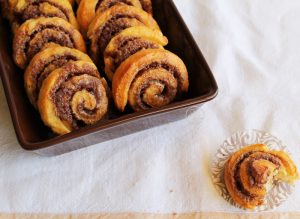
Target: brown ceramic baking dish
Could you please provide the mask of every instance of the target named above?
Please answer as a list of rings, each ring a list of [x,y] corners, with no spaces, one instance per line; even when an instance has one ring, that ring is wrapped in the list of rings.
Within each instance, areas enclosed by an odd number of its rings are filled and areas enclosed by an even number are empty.
[[[17,136],[20,144],[24,149],[36,152],[43,155],[57,155],[113,139],[122,136],[143,130],[156,126],[185,118],[191,110],[216,97],[218,88],[214,78],[207,64],[196,43],[176,8],[172,0],[153,0],[154,16],[161,28],[164,34],[168,37],[169,41],[168,49],[181,57],[187,66],[189,72],[190,82],[190,88],[188,94],[181,100],[159,109],[153,109],[138,113],[130,112],[129,111],[124,114],[113,112],[108,120],[92,126],[86,127],[63,136],[56,136],[46,127],[43,124],[34,108],[30,104],[25,93],[23,82],[22,71],[15,66],[12,59],[12,43],[11,34],[9,34],[9,27],[6,21],[0,19],[0,70],[3,84],[7,100]]]

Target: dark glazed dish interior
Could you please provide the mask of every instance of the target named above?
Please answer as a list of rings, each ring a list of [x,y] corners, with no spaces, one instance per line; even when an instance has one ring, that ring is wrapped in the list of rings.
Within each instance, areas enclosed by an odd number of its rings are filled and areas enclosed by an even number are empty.
[[[11,34],[7,34],[9,29],[8,23],[2,19],[0,21],[0,68],[2,80],[11,114],[19,142],[24,149],[31,150],[35,150],[39,153],[47,155],[56,155],[98,143],[155,126],[166,123],[185,118],[189,107],[197,106],[214,98],[217,94],[217,85],[213,76],[199,49],[171,0],[153,0],[154,17],[161,28],[165,36],[169,39],[169,43],[166,49],[170,50],[183,59],[188,69],[190,80],[190,88],[188,94],[180,100],[160,109],[152,109],[138,113],[128,110],[125,113],[121,114],[112,109],[108,120],[79,130],[63,136],[55,136],[42,122],[38,114],[27,98],[23,83],[23,72],[14,65],[12,57],[12,43]]]

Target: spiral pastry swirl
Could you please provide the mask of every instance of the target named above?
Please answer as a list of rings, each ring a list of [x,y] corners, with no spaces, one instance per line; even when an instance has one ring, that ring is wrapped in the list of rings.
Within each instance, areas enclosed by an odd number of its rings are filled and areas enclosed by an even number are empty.
[[[142,50],[131,56],[123,62],[117,70],[113,78],[112,87],[112,91],[115,104],[118,110],[123,111],[128,103],[134,111],[139,111],[151,108],[156,108],[164,106],[171,102],[180,94],[188,91],[189,83],[187,70],[185,65],[179,57],[168,51],[160,49],[149,49],[145,50]]]
[[[89,25],[88,37],[91,41],[91,49],[94,61],[99,62],[100,57],[102,57],[104,51],[111,39],[123,30],[130,27],[137,26],[146,26],[153,30],[161,31],[158,25],[151,15],[140,9],[132,6],[116,5],[102,13],[98,13],[93,20],[90,26]]]
[[[232,155],[225,166],[224,177],[226,188],[236,203],[243,208],[252,209],[263,204],[265,197],[272,187],[275,181],[286,181],[291,183],[298,179],[299,177],[296,166],[289,156],[285,152],[279,151],[272,151],[265,145],[258,144],[246,147],[237,152]]]
[[[78,22],[80,26],[80,28],[83,34],[87,33],[88,29],[89,26],[96,14],[99,13],[103,12],[111,7],[115,5],[127,5],[132,6],[143,9],[147,12],[152,14],[152,5],[151,0],[81,0],[81,1],[78,8],[77,15]]]
[[[59,45],[71,48],[75,48],[83,52],[86,52],[86,48],[84,40],[79,31],[76,29],[69,23],[63,19],[59,18],[39,18],[28,20],[20,26],[14,38],[13,45],[13,54],[15,63],[21,68],[24,69],[32,58],[40,51],[48,46],[53,45]]]
[[[78,22],[80,26],[80,30],[81,30],[83,34],[86,34],[89,26],[96,14],[99,13],[103,12],[111,7],[115,5],[123,5],[125,4],[133,6],[140,8],[142,8],[141,4],[139,0],[82,0],[79,5],[77,12],[77,16]]]
[[[137,26],[135,27],[127,28],[120,33],[111,40],[106,49],[104,53],[105,72],[108,78],[112,80],[114,73],[119,66],[124,61],[129,57],[139,51],[143,49],[163,49],[163,46],[166,46],[168,42],[168,39],[162,35],[161,31],[154,31],[147,27],[143,26]]]
[[[30,63],[26,69],[24,76],[24,82],[26,91],[28,96],[31,103],[36,107],[39,91],[45,78],[47,78],[50,73],[56,69],[61,67],[70,62],[74,61],[78,61],[80,60],[88,62],[92,62],[89,56],[76,49],[72,49],[67,47],[55,46],[51,46],[43,50],[34,56]]]
[[[57,134],[66,134],[85,125],[94,124],[103,118],[107,112],[108,108],[108,102],[107,85],[105,79],[99,77],[99,73],[95,65],[91,62],[79,61],[68,63],[61,68],[55,70],[45,79],[40,91],[38,102],[38,107],[43,121],[48,126]]]
[[[67,21],[71,24],[76,28],[78,29],[78,26],[76,18],[74,14],[73,9],[69,1],[67,0],[18,0],[14,10],[17,20],[18,18],[19,25],[23,23],[27,20],[42,17],[58,17],[63,19]]]

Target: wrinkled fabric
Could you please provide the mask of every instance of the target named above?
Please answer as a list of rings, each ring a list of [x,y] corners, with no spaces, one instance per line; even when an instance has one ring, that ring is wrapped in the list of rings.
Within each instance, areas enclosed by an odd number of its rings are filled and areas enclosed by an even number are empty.
[[[216,99],[208,103],[184,120],[131,135],[57,157],[43,157],[30,152],[26,152],[18,145],[9,113],[2,85],[0,91],[0,212],[56,213],[86,213],[103,212],[107,213],[130,212],[141,212],[164,213],[201,211],[214,212],[237,212],[241,211],[224,201],[213,186],[210,175],[210,165],[215,153],[224,140],[236,131],[247,129],[259,129],[270,133],[283,140],[300,168],[300,103],[299,99],[300,89],[300,1],[296,0],[283,1],[278,0],[174,0],[197,42],[214,74],[219,86],[219,94]],[[300,186],[298,182],[294,192],[289,199],[274,211],[288,212],[299,211],[300,195]]]

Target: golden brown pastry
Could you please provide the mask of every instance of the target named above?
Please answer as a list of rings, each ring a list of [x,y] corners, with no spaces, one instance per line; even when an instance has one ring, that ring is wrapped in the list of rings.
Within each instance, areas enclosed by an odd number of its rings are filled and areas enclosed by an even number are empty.
[[[139,51],[143,49],[163,49],[163,46],[167,46],[168,40],[160,31],[155,31],[145,26],[137,26],[135,27],[127,28],[120,33],[112,39],[106,48],[104,54],[105,72],[108,78],[112,80],[114,72],[120,65],[124,61],[129,57]]]
[[[112,38],[124,29],[135,26],[146,26],[153,30],[161,31],[153,17],[144,11],[138,8],[131,6],[125,6],[116,5],[102,13],[98,13],[93,20],[90,26],[89,25],[88,37],[91,41],[91,49],[94,61],[99,62],[100,57],[103,57],[103,53],[106,47]]]
[[[26,69],[24,76],[24,82],[26,91],[28,96],[31,103],[36,107],[39,91],[45,78],[47,78],[50,73],[56,69],[61,67],[69,62],[82,60],[83,61],[92,62],[89,56],[80,51],[76,49],[70,49],[72,48],[58,46],[52,46],[43,50],[35,55]]]
[[[89,26],[95,16],[96,13],[99,13],[104,11],[115,5],[120,4],[124,4],[141,8],[146,9],[144,10],[150,13],[151,12],[152,14],[152,7],[151,0],[81,0],[81,1],[78,8],[77,15],[78,22],[80,26],[80,28],[83,34],[86,34]]]
[[[146,49],[138,52],[131,56],[123,62],[114,74],[112,85],[112,92],[115,103],[118,110],[123,112],[128,102],[133,110],[140,111],[145,109],[161,107],[166,105],[173,101],[177,95],[188,91],[189,83],[187,70],[185,65],[179,57],[169,51],[160,49]]]
[[[75,62],[69,62],[61,68],[54,70],[44,81],[40,91],[38,102],[38,106],[43,122],[56,133],[61,135],[66,134],[83,126],[93,124],[101,120],[106,115],[108,108],[108,96],[106,91],[107,87],[106,80],[100,77],[96,67],[92,62],[77,61]]]
[[[243,148],[232,155],[225,166],[224,178],[227,189],[235,203],[244,208],[253,209],[263,204],[267,194],[273,186],[275,181],[286,181],[291,183],[298,179],[299,177],[296,166],[289,156],[289,155],[282,151],[271,151],[266,145],[258,144]]]
[[[78,2],[79,1],[72,0],[68,0],[71,5],[74,6],[76,1],[77,4]]]
[[[28,20],[20,26],[15,35],[13,43],[13,54],[15,63],[21,68],[24,69],[32,58],[40,51],[48,46],[57,44],[63,46],[71,48],[75,48],[83,52],[86,52],[86,48],[84,40],[80,32],[76,29],[69,23],[63,19],[59,18],[38,18],[34,19]]]
[[[152,5],[152,1],[150,0],[140,0],[143,10],[144,10],[150,14],[152,15],[153,13]]]
[[[43,1],[37,0],[18,0],[18,1],[15,7],[14,12],[20,25],[26,21],[27,20],[35,18],[44,17],[58,17],[63,19],[67,21],[71,24],[76,28],[78,29],[78,26],[76,18],[74,14],[73,9],[69,1],[67,0],[41,0]]]

